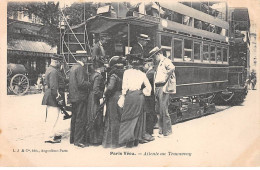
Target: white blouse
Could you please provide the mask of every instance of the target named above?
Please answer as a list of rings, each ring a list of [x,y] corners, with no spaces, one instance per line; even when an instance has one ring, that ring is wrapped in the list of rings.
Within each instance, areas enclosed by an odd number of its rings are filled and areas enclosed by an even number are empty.
[[[126,95],[127,91],[129,90],[131,91],[140,90],[143,83],[145,86],[145,88],[143,90],[143,94],[146,96],[150,96],[152,88],[150,83],[147,77],[146,78],[146,74],[139,70],[133,69],[129,69],[125,71],[123,76],[122,91],[122,95]]]

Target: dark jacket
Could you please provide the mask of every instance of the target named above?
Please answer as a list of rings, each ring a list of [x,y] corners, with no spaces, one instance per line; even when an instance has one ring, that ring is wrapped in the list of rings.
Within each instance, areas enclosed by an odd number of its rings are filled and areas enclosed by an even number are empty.
[[[84,100],[86,100],[88,95],[88,89],[90,85],[90,84],[86,79],[87,76],[85,75],[86,73],[83,66],[81,64],[77,63],[70,69],[69,80],[69,100],[72,102],[76,102]]]
[[[135,54],[139,56],[137,57],[144,58],[144,50],[139,43],[135,43],[132,48],[130,52],[130,54]]]
[[[124,70],[123,69],[119,69],[115,71],[118,73],[113,73],[109,78],[109,82],[108,82],[106,90],[104,94],[106,97],[107,98],[108,98],[114,95],[116,93],[114,92],[120,91],[121,93],[122,89],[122,84],[123,74]]]
[[[60,90],[60,89],[64,89],[64,85],[65,85],[64,81],[64,77],[62,76],[61,72],[56,69],[55,67],[51,66],[49,66],[46,71],[45,76],[45,80],[46,88],[47,88],[44,94],[42,102],[42,105],[46,105],[51,106],[58,107],[57,101],[56,98],[58,96],[58,92],[61,93]],[[62,93],[61,95],[63,95]]]
[[[92,91],[94,95],[94,100],[97,101],[102,98],[105,86],[103,76],[99,73],[98,72],[94,72],[91,76],[90,80],[92,88]]]

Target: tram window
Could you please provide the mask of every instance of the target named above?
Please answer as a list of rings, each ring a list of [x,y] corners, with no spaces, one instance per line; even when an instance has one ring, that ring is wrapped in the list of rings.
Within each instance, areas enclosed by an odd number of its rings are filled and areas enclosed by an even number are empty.
[[[162,46],[166,46],[171,47],[171,43],[172,37],[168,36],[166,36],[162,35],[161,38],[161,44]]]
[[[192,44],[193,44],[192,40],[189,40],[185,39],[184,42],[184,61],[192,61],[191,55],[192,51]]]
[[[182,59],[182,40],[174,39],[174,58],[181,59]]]
[[[195,60],[199,61],[200,59],[200,44],[198,43],[194,43],[194,60]]]
[[[194,27],[198,29],[202,29],[202,21],[195,19],[194,20]]]
[[[225,48],[223,48],[223,62],[227,62],[227,49]]]
[[[216,27],[216,32],[217,34],[221,34],[222,28],[217,26]]]
[[[203,45],[203,61],[209,61],[209,46],[207,45]]]
[[[210,60],[212,61],[216,61],[215,58],[215,46],[211,46],[210,51],[211,51],[210,54]]]
[[[216,59],[217,63],[220,62],[222,62],[222,59],[221,48],[217,47],[217,55]]]
[[[179,13],[175,12],[173,12],[172,17],[172,21],[182,24],[183,18],[182,20],[183,16],[183,15]]]

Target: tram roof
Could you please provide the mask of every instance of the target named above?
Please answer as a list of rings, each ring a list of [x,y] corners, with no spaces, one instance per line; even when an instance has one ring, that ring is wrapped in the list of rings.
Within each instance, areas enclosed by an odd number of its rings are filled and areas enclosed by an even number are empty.
[[[144,19],[137,17],[118,18],[113,18],[101,16],[95,16],[90,18],[84,22],[78,25],[72,27],[72,29],[75,29],[80,28],[86,24],[88,31],[92,33],[100,33],[105,31],[117,25],[124,24],[136,25],[146,27],[151,27],[156,26],[160,23],[158,19],[158,21],[153,21]]]

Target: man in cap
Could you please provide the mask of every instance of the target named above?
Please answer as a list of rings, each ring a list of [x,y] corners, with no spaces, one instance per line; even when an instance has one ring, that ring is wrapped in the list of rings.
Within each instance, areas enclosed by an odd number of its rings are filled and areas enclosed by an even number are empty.
[[[47,105],[46,110],[46,116],[45,121],[46,125],[45,134],[45,142],[48,143],[60,143],[61,141],[61,134],[60,130],[59,123],[61,117],[61,110],[59,106],[63,104],[63,100],[61,96],[63,96],[62,92],[65,87],[65,79],[62,75],[60,71],[61,64],[62,60],[62,57],[56,54],[52,54],[50,66],[47,69],[45,75],[45,83],[47,87],[43,97],[42,104],[43,105]]]
[[[87,121],[87,100],[89,92],[88,93],[90,84],[87,79],[86,71],[84,67],[87,61],[87,56],[85,55],[81,55],[77,57],[78,60],[76,64],[72,66],[70,70],[69,79],[69,98],[72,104],[72,115],[71,124],[70,143],[73,144],[79,147],[85,147],[86,145],[85,132],[85,128]]]
[[[99,36],[99,40],[94,44],[92,50],[92,54],[93,56],[99,58],[97,59],[103,58],[107,55],[105,50],[104,46],[107,42],[108,38],[108,34],[105,33],[101,33]]]
[[[144,53],[144,48],[150,40],[149,36],[145,34],[140,34],[137,38],[137,43],[133,45],[132,50],[131,48],[130,54],[132,54],[136,55],[141,58],[143,58],[141,59],[145,58]]]
[[[169,136],[172,132],[172,128],[171,119],[169,115],[168,109],[169,101],[169,94],[173,94],[176,93],[176,84],[175,75],[174,73],[175,67],[172,63],[171,60],[163,56],[161,49],[157,47],[154,47],[149,53],[150,57],[154,58],[158,64],[155,74],[154,82],[155,88],[156,112],[159,113],[159,135]]]

